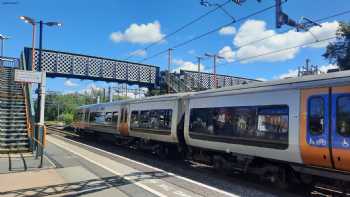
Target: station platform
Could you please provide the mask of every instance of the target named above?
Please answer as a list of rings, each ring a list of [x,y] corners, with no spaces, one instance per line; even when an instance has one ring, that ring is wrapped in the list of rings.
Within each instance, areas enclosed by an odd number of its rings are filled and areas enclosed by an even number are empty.
[[[122,156],[116,155],[100,149],[62,138],[56,136],[48,135],[44,161],[44,165],[42,169],[34,168],[39,160],[29,161],[30,155],[16,155],[17,157],[10,155],[11,159],[17,162],[17,166],[16,170],[8,171],[8,156],[2,156],[0,164],[1,171],[0,176],[0,196],[87,196],[118,196],[122,197],[133,196],[152,197],[156,196],[163,197],[167,196],[172,197],[178,196],[182,197],[217,196],[228,196],[230,197],[241,196],[197,182],[191,180],[129,159]],[[27,172],[20,166],[20,161],[27,156]]]
[[[41,157],[37,158],[33,154],[29,153],[12,153],[8,154],[0,154],[0,176],[3,174],[9,173],[20,172],[24,171],[37,170],[40,165],[40,158]],[[55,168],[55,166],[45,155],[43,158],[43,163],[41,169],[44,169]]]

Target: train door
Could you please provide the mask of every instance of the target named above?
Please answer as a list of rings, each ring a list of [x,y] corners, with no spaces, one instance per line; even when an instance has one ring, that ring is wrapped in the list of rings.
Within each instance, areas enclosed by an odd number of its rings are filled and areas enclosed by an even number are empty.
[[[336,87],[332,88],[332,152],[334,164],[334,167],[339,170],[343,170],[348,171],[350,170],[350,86],[344,86],[342,87]]]
[[[331,155],[330,142],[331,138],[330,133],[331,128],[330,124],[331,118],[330,114],[331,98],[330,96],[331,92],[331,88],[314,88],[308,89],[301,90],[301,103],[300,132],[300,144],[301,154],[304,164],[309,165],[331,168],[333,167],[333,163]]]
[[[127,136],[129,135],[128,118],[128,110],[127,106],[122,106],[121,109],[121,111],[119,123],[119,131],[122,136]]]

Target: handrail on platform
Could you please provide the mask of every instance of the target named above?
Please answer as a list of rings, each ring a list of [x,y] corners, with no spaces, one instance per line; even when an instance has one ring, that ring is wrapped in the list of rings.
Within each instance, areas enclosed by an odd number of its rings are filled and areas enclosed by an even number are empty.
[[[39,168],[41,168],[43,164],[43,156],[44,152],[45,144],[46,126],[40,127],[36,127],[36,126],[34,122],[33,111],[33,106],[31,96],[31,85],[27,83],[23,83],[22,86],[23,86],[23,90],[25,101],[25,107],[27,126],[27,132],[29,141],[30,149],[35,155],[36,160],[40,155],[40,163]],[[19,64],[19,69],[26,70],[29,68],[26,63],[26,60],[23,53],[22,52],[21,57]],[[42,134],[44,135],[40,136],[39,137],[39,133],[38,128],[43,128]]]

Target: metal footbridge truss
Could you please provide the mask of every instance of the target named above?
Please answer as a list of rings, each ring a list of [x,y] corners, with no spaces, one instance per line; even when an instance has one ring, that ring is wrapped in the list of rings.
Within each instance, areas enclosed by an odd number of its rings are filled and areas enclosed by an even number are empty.
[[[180,75],[186,86],[187,87],[193,90],[202,90],[215,88],[215,77],[217,81],[217,88],[219,88],[229,86],[233,86],[241,84],[245,84],[255,82],[259,82],[259,80],[252,79],[233,76],[217,74],[215,75],[212,73],[198,72],[194,71],[180,70]]]
[[[131,85],[138,85],[146,87],[153,88],[158,84],[159,67],[143,64],[134,63],[130,62],[92,56],[71,53],[49,50],[42,50],[42,71],[46,71],[47,77],[60,77],[82,79],[86,79],[100,81],[124,83]],[[32,64],[32,48],[25,48],[23,53],[25,57],[26,65],[29,71]],[[35,49],[34,60],[35,70],[38,70],[39,49]]]

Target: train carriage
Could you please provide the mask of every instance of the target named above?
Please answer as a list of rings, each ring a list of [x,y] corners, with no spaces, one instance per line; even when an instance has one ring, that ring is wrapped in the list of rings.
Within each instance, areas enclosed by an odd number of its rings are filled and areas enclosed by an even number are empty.
[[[80,107],[79,113],[82,120],[76,124],[79,128],[104,133],[114,134],[118,137],[118,141],[127,145],[150,150],[162,157],[169,154],[169,148],[185,154],[186,158],[211,164],[220,169],[235,170],[257,174],[264,178],[280,183],[286,183],[286,178],[296,178],[303,181],[310,181],[314,176],[321,177],[326,177],[332,180],[350,181],[350,71],[345,71],[314,76],[309,76],[265,82],[259,82],[192,93],[175,94],[128,100],[105,104],[99,104]]]
[[[76,129],[80,130],[82,134],[87,133],[95,132],[99,132],[109,134],[120,134],[118,129],[120,105],[116,102],[117,103],[100,104],[96,104],[83,106],[79,107],[77,117],[78,115],[79,120],[73,125]]]
[[[149,140],[153,140],[163,142],[178,143],[177,129],[179,121],[179,116],[178,116],[180,108],[181,96],[177,94],[178,95],[172,95],[153,97],[137,100],[132,100],[128,101],[129,119],[128,123],[129,125],[129,135],[131,136]]]
[[[257,157],[290,164],[297,171],[334,178],[349,180],[349,175],[345,175],[350,169],[350,71],[314,76],[309,76],[268,82],[264,82],[218,89],[195,93],[188,98],[189,107],[186,112],[185,127],[185,135],[186,143],[191,149],[198,150],[201,154],[206,153],[212,156],[215,165],[215,155],[221,163],[230,155],[237,159],[241,156],[249,162]],[[225,155],[218,158],[217,155]]]

